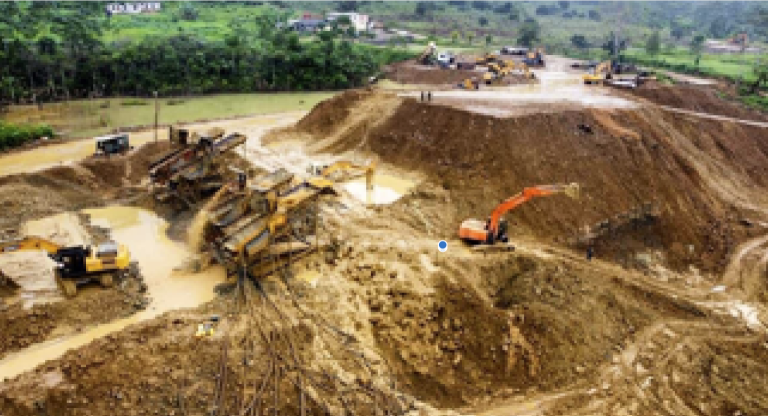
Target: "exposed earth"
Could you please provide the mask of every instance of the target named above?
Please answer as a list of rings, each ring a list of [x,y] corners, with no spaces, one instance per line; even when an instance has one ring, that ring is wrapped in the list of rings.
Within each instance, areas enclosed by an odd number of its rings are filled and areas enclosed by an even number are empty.
[[[483,88],[479,91],[435,90],[432,102],[421,102],[417,91],[365,89],[342,92],[301,117],[276,116],[206,123],[249,136],[233,163],[253,174],[283,168],[302,176],[312,161],[377,160],[376,191],[390,196],[367,204],[349,183],[323,203],[321,233],[334,243],[294,263],[287,271],[240,285],[225,280],[219,265],[193,272],[182,266],[196,255],[186,241],[195,213],[153,206],[147,195],[146,172],[150,159],[169,143],[147,143],[126,156],[105,160],[88,159],[0,178],[0,229],[9,236],[49,231],[48,238],[113,239],[129,244],[139,269],[119,290],[92,287],[67,301],[54,288],[28,282],[50,282],[44,256],[0,261],[3,308],[0,318],[0,415],[126,415],[297,414],[672,415],[759,415],[768,412],[767,260],[768,256],[768,135],[763,116],[721,99],[713,86],[663,86],[647,84],[632,92],[580,84],[580,75],[554,65],[537,72],[538,84]],[[534,200],[507,214],[514,251],[487,251],[465,245],[457,236],[458,225],[466,218],[485,218],[498,203],[529,185],[574,182],[581,184],[580,200],[556,196]],[[212,336],[195,337],[199,323],[216,321]],[[438,240],[448,241],[448,251],[437,251]]]

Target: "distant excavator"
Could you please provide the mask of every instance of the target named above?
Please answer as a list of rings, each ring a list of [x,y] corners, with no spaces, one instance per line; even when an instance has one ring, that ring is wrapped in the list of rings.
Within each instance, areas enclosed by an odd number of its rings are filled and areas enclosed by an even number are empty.
[[[528,67],[539,68],[545,67],[544,54],[544,50],[541,48],[536,48],[538,49],[528,51],[525,58],[523,59],[523,63],[527,65]]]
[[[56,278],[66,296],[73,297],[77,291],[77,286],[97,279],[103,287],[110,287],[114,285],[114,275],[128,271],[130,263],[130,254],[126,246],[112,242],[102,243],[95,247],[85,246],[62,247],[57,244],[39,237],[30,236],[15,240],[0,241],[0,253],[7,253],[21,251],[45,251],[50,258],[56,262],[55,272]]]
[[[456,87],[460,89],[473,90],[479,90],[480,80],[476,77],[470,77],[472,78],[467,78],[460,82]]]
[[[493,211],[489,219],[485,221],[474,219],[468,219],[462,222],[459,231],[459,237],[463,240],[471,244],[483,244],[492,245],[500,241],[504,243],[508,241],[507,231],[508,227],[506,220],[502,218],[505,213],[534,198],[554,195],[562,193],[572,198],[578,198],[579,192],[579,186],[577,183],[567,184],[542,185],[524,188],[523,191],[499,204]]]
[[[436,54],[437,48],[435,42],[429,42],[429,43],[423,52],[420,56],[417,61],[419,64],[426,65],[433,65],[436,60]]]
[[[599,84],[603,82],[607,79],[612,79],[612,63],[609,59],[595,66],[594,70],[587,74],[583,74],[583,80],[585,84]]]

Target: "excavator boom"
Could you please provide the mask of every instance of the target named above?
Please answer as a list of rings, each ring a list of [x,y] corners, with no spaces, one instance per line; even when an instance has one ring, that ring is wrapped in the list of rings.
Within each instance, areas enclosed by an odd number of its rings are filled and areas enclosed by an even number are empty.
[[[60,246],[50,241],[34,236],[29,236],[21,239],[13,240],[0,241],[0,253],[20,251],[37,251],[41,250],[46,252],[50,255],[55,255],[61,248]]]

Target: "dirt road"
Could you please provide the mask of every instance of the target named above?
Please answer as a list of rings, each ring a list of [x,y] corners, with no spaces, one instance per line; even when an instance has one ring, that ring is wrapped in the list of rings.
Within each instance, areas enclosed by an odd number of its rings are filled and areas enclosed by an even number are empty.
[[[68,165],[91,156],[95,150],[93,140],[83,140],[69,141],[65,143],[39,147],[29,150],[12,152],[0,155],[0,176],[26,172],[33,172],[54,166],[63,165]],[[238,130],[246,129],[250,134],[261,134],[268,129],[282,126],[296,122],[306,113],[303,112],[293,112],[289,113],[258,115],[239,119],[190,124],[190,128],[205,128],[209,126],[220,126],[231,129]],[[130,142],[135,148],[154,140],[154,133],[150,131],[130,133]],[[167,140],[167,128],[162,128],[158,133],[158,140]]]
[[[763,122],[751,120],[741,119],[715,114],[694,111],[663,105],[658,106],[666,111],[693,116],[695,117],[741,124],[758,127],[768,128],[768,122]]]

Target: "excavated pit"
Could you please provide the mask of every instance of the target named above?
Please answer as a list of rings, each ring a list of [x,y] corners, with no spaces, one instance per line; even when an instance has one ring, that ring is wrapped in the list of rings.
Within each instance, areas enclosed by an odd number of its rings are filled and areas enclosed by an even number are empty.
[[[57,414],[167,414],[241,413],[266,384],[269,400],[260,410],[297,413],[303,396],[310,414],[340,413],[377,414],[372,402],[395,414],[450,414],[452,409],[473,414],[545,413],[550,414],[765,414],[765,338],[765,238],[768,145],[762,128],[665,112],[645,105],[622,109],[570,107],[562,111],[503,118],[373,91],[349,91],[322,103],[293,127],[273,132],[262,142],[278,153],[283,143],[301,147],[308,155],[377,158],[384,174],[414,182],[395,202],[361,208],[344,201],[323,206],[323,233],[332,239],[327,250],[297,262],[291,271],[266,279],[256,288],[227,292],[198,308],[172,312],[107,335],[0,385],[0,410],[4,415]],[[467,217],[483,218],[500,201],[532,184],[580,182],[583,196],[579,201],[555,197],[533,201],[507,215],[514,253],[479,253],[456,239],[457,225]],[[17,206],[14,218],[44,216],[103,186],[101,195],[139,197],[109,181],[65,170],[57,183],[49,172],[0,179],[0,186],[39,184],[50,190],[32,196],[51,203],[30,214]],[[259,147],[249,147],[247,155],[258,168],[305,162],[295,154],[281,159]],[[196,325],[214,315],[222,319],[212,338],[194,338]],[[181,236],[194,215],[184,214],[171,224],[171,235]],[[450,244],[447,252],[438,254],[436,243],[444,238]],[[583,249],[592,244],[597,258],[587,261]],[[286,376],[268,383],[277,367]],[[295,393],[305,379],[305,396]],[[54,183],[68,185],[54,193]]]

